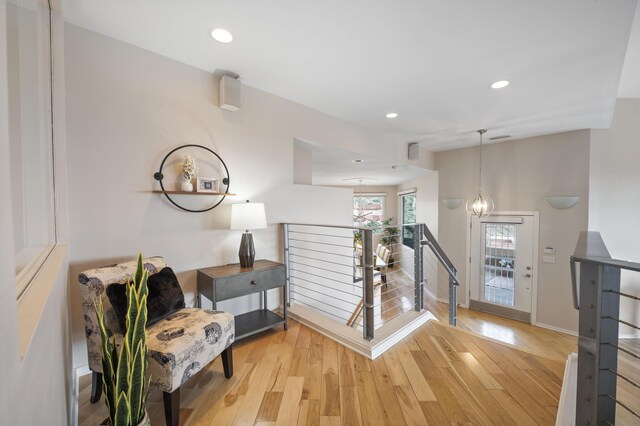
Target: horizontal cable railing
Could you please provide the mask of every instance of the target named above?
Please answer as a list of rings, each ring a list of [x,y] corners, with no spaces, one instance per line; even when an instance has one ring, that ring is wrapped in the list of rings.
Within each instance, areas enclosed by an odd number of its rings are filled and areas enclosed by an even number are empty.
[[[365,228],[300,224],[284,224],[283,228],[287,274],[287,302],[290,306],[297,304],[310,308],[344,326],[361,330],[365,339],[373,339],[377,328],[410,310],[422,310],[422,274],[416,275],[416,260],[420,255],[422,248],[420,244],[420,224],[403,225],[375,228]],[[415,240],[400,242],[405,227],[410,227]],[[419,260],[419,272],[423,266]]]
[[[449,281],[452,286],[457,285],[455,269],[425,224],[411,224],[365,228],[300,224],[283,224],[283,231],[287,277],[286,299],[289,306],[297,304],[310,308],[344,326],[360,330],[366,340],[374,339],[375,330],[409,311],[422,311],[424,307],[425,267],[435,283],[439,274],[445,273],[454,276]],[[454,301],[450,317],[455,325],[455,288],[453,288]],[[431,249],[427,252],[423,249],[425,245]]]
[[[570,260],[573,300],[575,308],[579,310],[579,341],[576,408],[576,424],[640,424],[640,377],[637,373],[640,369],[640,326],[635,322],[640,311],[639,296],[621,290],[621,278],[624,272],[629,290],[638,289],[640,264],[612,259],[599,233],[595,232],[582,232],[574,253]],[[632,338],[620,339],[620,330]],[[621,310],[621,299],[625,299],[627,309]],[[622,317],[631,311],[634,318]],[[580,269],[575,268],[580,263]]]

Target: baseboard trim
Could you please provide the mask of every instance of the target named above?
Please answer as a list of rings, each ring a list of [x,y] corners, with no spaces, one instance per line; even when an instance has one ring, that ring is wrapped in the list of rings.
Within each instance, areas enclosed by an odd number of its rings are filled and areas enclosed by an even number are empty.
[[[618,339],[640,339],[640,334],[635,334],[631,333],[633,334],[627,334],[619,335]]]
[[[430,291],[429,290],[425,288],[424,290],[426,295],[435,301],[447,304],[449,303],[448,299],[440,298],[439,298]],[[459,306],[462,306],[460,303]]]
[[[475,300],[471,300],[469,305],[470,309],[472,309],[494,315],[530,324],[531,322],[531,314],[528,312],[520,311],[515,309],[502,306],[491,303],[484,302]]]
[[[539,322],[535,322],[537,323],[531,324],[538,327],[543,328],[562,333],[567,334],[574,336],[578,336],[578,332],[570,330],[565,329],[558,327],[546,324]]]
[[[577,376],[577,369],[578,357],[577,353],[571,353],[568,357],[566,362],[563,380],[556,419],[556,426],[570,426],[575,424],[576,408]]]

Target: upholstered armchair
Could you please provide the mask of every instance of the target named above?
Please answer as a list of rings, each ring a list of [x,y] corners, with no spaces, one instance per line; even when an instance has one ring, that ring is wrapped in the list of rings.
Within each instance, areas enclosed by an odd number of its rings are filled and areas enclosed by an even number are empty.
[[[233,315],[229,313],[193,308],[183,308],[147,327],[148,365],[152,385],[163,392],[166,425],[179,426],[180,386],[221,354],[225,377],[230,378],[233,373],[232,350],[235,334],[235,324]],[[132,277],[135,272],[136,262],[132,261],[109,266],[83,271],[79,276],[82,298],[89,364],[92,374],[91,402],[95,403],[100,399],[102,391],[101,337],[95,308],[98,297],[102,298],[105,315],[105,324],[108,333],[116,335],[116,342],[122,339],[122,332],[114,309],[106,295],[108,286],[118,283],[126,283],[128,277]],[[166,265],[163,257],[150,257],[142,261],[150,276],[161,271]]]

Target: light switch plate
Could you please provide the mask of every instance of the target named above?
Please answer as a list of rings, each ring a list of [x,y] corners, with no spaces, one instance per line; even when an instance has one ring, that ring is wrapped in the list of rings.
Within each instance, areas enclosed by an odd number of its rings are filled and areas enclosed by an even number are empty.
[[[556,263],[556,259],[555,256],[543,256],[543,263],[555,264]]]
[[[545,246],[544,249],[544,253],[549,254],[555,254],[555,248],[550,246]]]

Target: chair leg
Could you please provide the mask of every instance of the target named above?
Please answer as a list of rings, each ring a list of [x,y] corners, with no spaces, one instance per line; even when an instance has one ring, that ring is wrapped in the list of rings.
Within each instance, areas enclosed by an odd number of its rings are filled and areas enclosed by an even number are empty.
[[[233,362],[232,349],[232,345],[230,345],[221,353],[224,372],[225,378],[231,378],[233,375]]]
[[[164,409],[165,415],[165,420],[166,426],[179,426],[180,395],[180,388],[178,388],[171,393],[167,392],[163,392]]]
[[[102,373],[92,371],[92,384],[90,400],[91,403],[95,403],[99,401],[101,397],[103,385],[102,377]]]

